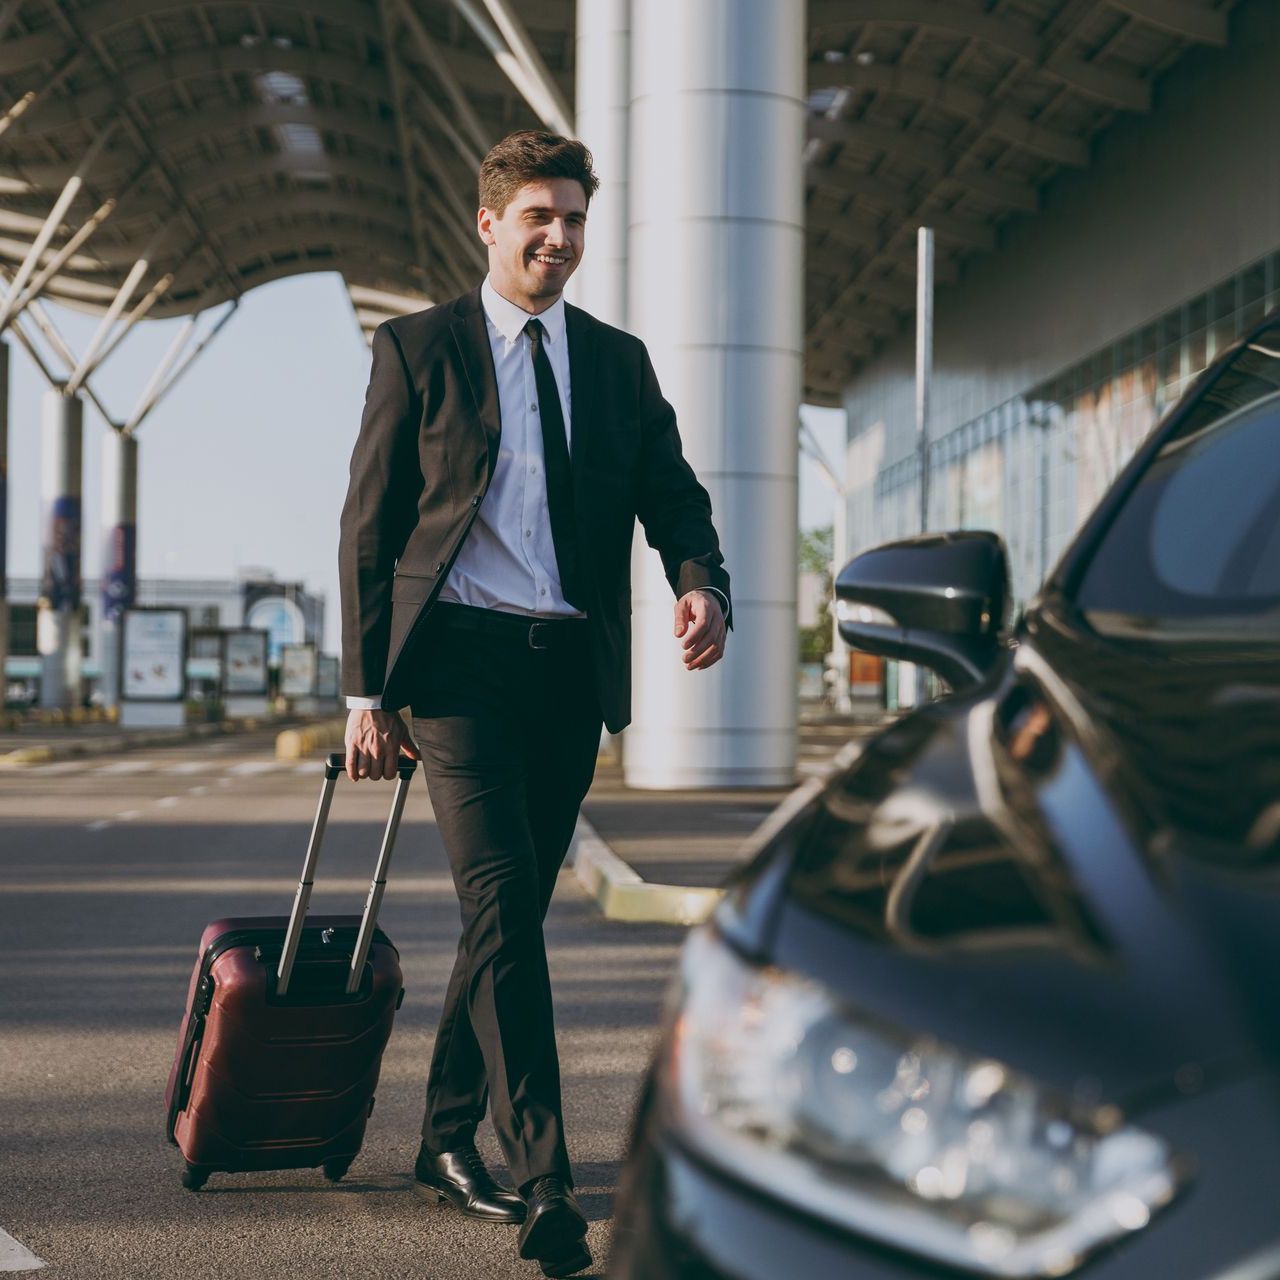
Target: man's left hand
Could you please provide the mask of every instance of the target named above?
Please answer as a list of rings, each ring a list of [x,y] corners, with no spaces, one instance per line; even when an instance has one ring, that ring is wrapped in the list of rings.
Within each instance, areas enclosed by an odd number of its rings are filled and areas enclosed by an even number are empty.
[[[687,670],[704,670],[714,665],[724,654],[726,635],[726,624],[719,600],[710,592],[694,590],[680,597],[675,604],[675,636],[683,639],[683,660]]]

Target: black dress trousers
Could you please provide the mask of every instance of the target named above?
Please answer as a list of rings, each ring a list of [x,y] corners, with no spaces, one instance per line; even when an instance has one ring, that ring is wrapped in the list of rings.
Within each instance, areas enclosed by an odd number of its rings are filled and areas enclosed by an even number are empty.
[[[422,753],[428,788],[460,903],[462,935],[448,987],[428,1079],[423,1139],[432,1152],[452,1151],[470,1142],[489,1102],[495,1129],[516,1186],[552,1173],[573,1184],[562,1125],[560,1076],[542,925],[584,796],[593,778],[603,719],[595,689],[585,621],[557,621],[535,630],[535,640],[549,647],[532,647],[527,623],[516,619],[499,634],[462,628],[470,607],[440,603],[424,621],[411,701],[414,735]]]

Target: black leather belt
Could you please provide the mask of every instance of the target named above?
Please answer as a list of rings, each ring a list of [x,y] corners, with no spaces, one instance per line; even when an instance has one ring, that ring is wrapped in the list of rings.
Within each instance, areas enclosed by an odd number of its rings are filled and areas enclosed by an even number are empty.
[[[538,618],[441,600],[432,607],[428,623],[437,623],[451,630],[472,631],[503,636],[513,640],[523,640],[528,648],[538,651],[557,649],[569,644],[579,643],[587,636],[586,618],[565,617],[559,618]]]

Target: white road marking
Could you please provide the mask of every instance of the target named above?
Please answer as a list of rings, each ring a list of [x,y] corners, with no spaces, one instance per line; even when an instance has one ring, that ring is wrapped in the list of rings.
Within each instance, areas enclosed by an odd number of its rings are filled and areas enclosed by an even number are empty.
[[[278,761],[274,760],[266,761],[246,761],[227,767],[226,772],[237,775],[248,775],[274,772],[287,766]]]
[[[209,768],[208,762],[200,761],[185,761],[165,766],[161,771],[168,774],[192,774],[202,772]]]
[[[130,821],[140,816],[140,811],[135,809],[120,812],[115,815],[115,821]]]
[[[108,820],[98,820],[86,825],[85,830],[90,831],[98,831],[106,828],[113,824]]]
[[[88,766],[83,760],[73,760],[46,764],[38,767],[40,773],[45,775],[62,774],[85,770]]]
[[[319,776],[319,771],[314,763],[303,763],[295,766],[293,772],[298,775],[312,775]]]
[[[48,1264],[0,1228],[0,1272],[8,1272],[31,1271],[42,1268]]]
[[[152,762],[148,760],[129,760],[116,762],[98,767],[95,772],[101,774],[130,774],[152,770]]]
[[[202,796],[207,794],[209,790],[209,787],[204,785],[199,785],[188,789],[187,794],[194,796]]]
[[[180,802],[180,797],[176,796],[167,796],[154,801],[156,807],[169,808],[176,806]]]

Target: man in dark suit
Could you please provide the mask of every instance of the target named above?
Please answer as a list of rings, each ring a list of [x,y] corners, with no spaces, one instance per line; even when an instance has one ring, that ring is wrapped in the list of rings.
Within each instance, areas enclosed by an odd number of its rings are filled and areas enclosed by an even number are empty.
[[[421,759],[460,902],[463,929],[434,1049],[416,1180],[423,1194],[489,1220],[522,1222],[518,1249],[551,1276],[569,1275],[591,1264],[563,1135],[558,1064],[542,924],[595,764],[602,723],[616,733],[630,720],[630,553],[636,518],[660,556],[675,596],[674,628],[687,669],[702,672],[721,658],[730,621],[729,587],[706,492],[683,457],[674,412],[663,399],[643,343],[563,302],[562,290],[582,257],[588,201],[598,185],[584,146],[553,134],[523,131],[499,142],[481,164],[477,229],[488,251],[489,273],[480,288],[451,302],[386,322],[374,332],[372,370],[340,528],[344,692],[348,693],[347,770],[351,778],[391,778],[402,753]],[[473,1137],[487,1105],[519,1195],[498,1186],[477,1156]],[[412,706],[412,740],[397,710]]]

